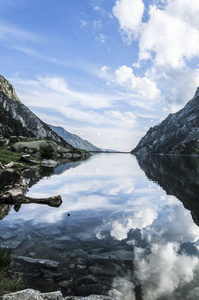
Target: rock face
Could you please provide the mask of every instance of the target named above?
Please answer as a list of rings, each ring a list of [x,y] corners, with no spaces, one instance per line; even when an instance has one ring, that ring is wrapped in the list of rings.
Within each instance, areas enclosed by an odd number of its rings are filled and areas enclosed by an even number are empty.
[[[199,154],[199,86],[194,97],[189,101],[183,109],[174,114],[169,114],[167,118],[163,122],[158,125],[154,127],[149,129],[145,136],[141,139],[137,146],[130,152],[137,155],[141,154],[150,153],[178,154]]]
[[[65,140],[66,140],[66,142],[73,146],[73,147],[88,151],[93,151],[102,152],[101,150],[86,140],[84,140],[77,135],[69,133],[69,132],[64,129],[65,128],[55,126],[48,124],[50,128]]]
[[[60,137],[54,132],[49,127],[49,126],[42,121],[21,102],[17,96],[15,91],[13,87],[4,77],[0,75],[0,135],[6,136],[9,135],[31,137],[35,137],[41,139],[49,139],[55,141],[56,143],[71,147],[65,140]]]

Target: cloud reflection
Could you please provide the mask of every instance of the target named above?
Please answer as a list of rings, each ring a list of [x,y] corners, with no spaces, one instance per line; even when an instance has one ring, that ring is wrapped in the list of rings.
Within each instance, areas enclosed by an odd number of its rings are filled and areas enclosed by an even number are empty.
[[[122,245],[132,246],[135,258],[134,263],[135,277],[142,287],[148,300],[155,300],[170,294],[173,299],[181,299],[182,292],[190,283],[195,288],[199,279],[199,229],[192,219],[190,212],[185,209],[180,201],[173,196],[168,196],[156,183],[149,181],[142,170],[140,170],[134,156],[119,154],[98,154],[74,168],[68,168],[58,175],[44,178],[31,188],[28,194],[33,197],[44,197],[61,194],[64,203],[58,208],[43,207],[35,205],[23,206],[17,214],[14,212],[5,219],[10,220],[22,219],[21,221],[31,220],[35,223],[45,222],[49,223],[64,222],[68,212],[71,214],[70,221],[74,215],[73,221],[78,226],[78,218],[86,214],[86,223],[91,218],[95,220],[89,227],[89,234],[93,233],[98,240],[113,240],[122,241]],[[186,291],[188,299],[197,293],[197,289],[191,294],[190,288]],[[190,252],[188,246],[193,247],[195,252]],[[78,233],[82,236],[83,229]]]

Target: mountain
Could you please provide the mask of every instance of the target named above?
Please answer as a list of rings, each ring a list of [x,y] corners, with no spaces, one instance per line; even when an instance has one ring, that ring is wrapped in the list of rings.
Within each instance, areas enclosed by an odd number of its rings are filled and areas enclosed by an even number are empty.
[[[31,137],[41,139],[48,139],[53,141],[64,146],[71,147],[64,139],[60,137],[45,123],[41,120],[23,104],[17,96],[15,91],[12,85],[0,74],[0,135],[7,137],[8,136],[18,136]]]
[[[130,152],[137,155],[148,153],[178,154],[199,154],[199,86],[196,91],[195,95],[185,106],[185,107],[176,113],[172,114],[169,114],[167,118],[158,125],[149,129],[145,136],[141,139],[137,146]]]
[[[86,140],[84,140],[77,135],[73,134],[70,133],[63,128],[61,127],[55,126],[48,124],[49,127],[61,137],[68,143],[74,147],[77,148],[88,151],[91,151],[102,152],[101,150]]]

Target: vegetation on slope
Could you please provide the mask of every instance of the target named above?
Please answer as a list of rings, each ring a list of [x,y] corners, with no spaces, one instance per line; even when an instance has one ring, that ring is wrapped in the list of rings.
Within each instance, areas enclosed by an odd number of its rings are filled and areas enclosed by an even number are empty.
[[[8,293],[15,292],[21,289],[22,287],[22,281],[20,277],[15,274],[12,273],[12,259],[11,250],[10,250],[5,247],[1,245],[0,246],[0,296],[1,296]]]

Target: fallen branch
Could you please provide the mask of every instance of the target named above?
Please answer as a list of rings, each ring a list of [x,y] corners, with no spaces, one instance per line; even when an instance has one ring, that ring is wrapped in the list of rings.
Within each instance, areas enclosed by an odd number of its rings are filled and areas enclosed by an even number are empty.
[[[6,191],[1,194],[0,195],[0,204],[8,204],[15,205],[15,209],[17,212],[20,208],[20,205],[23,204],[35,203],[40,204],[44,204],[48,205],[52,207],[58,207],[62,204],[62,200],[60,195],[52,197],[46,198],[33,198],[25,196],[26,190],[27,192],[27,187],[26,183],[24,183],[22,175],[20,170],[16,170],[17,177],[16,182],[13,186],[9,186],[5,187]]]

